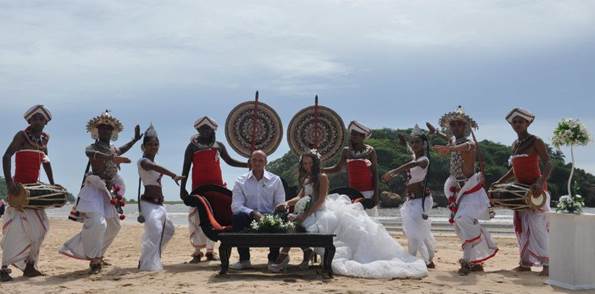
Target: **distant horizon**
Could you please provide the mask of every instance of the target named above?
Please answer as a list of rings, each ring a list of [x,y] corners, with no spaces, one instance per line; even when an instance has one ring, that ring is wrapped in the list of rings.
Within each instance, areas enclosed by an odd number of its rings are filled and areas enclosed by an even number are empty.
[[[595,133],[595,2],[586,1],[401,1],[228,1],[215,3],[198,1],[128,2],[109,1],[85,1],[19,2],[0,4],[0,33],[2,37],[0,59],[0,151],[4,151],[15,133],[27,126],[21,115],[33,104],[45,104],[55,116],[46,129],[51,136],[49,150],[56,180],[74,194],[78,192],[86,162],[84,148],[93,141],[84,129],[88,120],[109,108],[126,127],[115,145],[120,145],[131,138],[134,125],[139,124],[143,130],[153,122],[162,140],[157,162],[174,171],[181,173],[184,150],[195,131],[192,124],[198,118],[208,114],[218,122],[217,139],[228,146],[223,129],[227,115],[238,103],[253,99],[256,90],[260,90],[260,100],[279,112],[284,128],[284,138],[278,150],[270,156],[270,162],[290,150],[285,138],[287,125],[296,112],[314,103],[314,96],[319,94],[320,104],[334,109],[346,123],[356,119],[371,128],[409,128],[429,121],[435,124],[441,115],[460,105],[479,122],[478,138],[510,145],[516,135],[503,117],[514,107],[522,107],[537,115],[529,130],[550,144],[553,129],[561,118],[579,118],[591,133]],[[591,145],[574,149],[577,166],[595,175],[595,149]],[[121,169],[130,193],[135,194],[138,177],[136,165],[132,164]],[[229,187],[246,169],[232,168],[222,163],[223,176]],[[170,179],[163,179],[166,200],[179,199],[179,189]],[[142,156],[138,143],[125,155],[135,162]],[[228,148],[233,159],[247,160]],[[561,149],[569,160],[569,148]]]

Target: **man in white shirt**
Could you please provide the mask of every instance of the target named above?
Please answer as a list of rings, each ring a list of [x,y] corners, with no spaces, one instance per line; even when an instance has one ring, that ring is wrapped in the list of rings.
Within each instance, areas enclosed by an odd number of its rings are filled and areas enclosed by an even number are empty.
[[[251,171],[248,173],[239,177],[236,181],[233,190],[233,195],[231,207],[233,214],[233,218],[232,223],[234,231],[241,231],[248,227],[253,220],[259,220],[265,214],[272,214],[285,200],[285,191],[281,179],[277,176],[265,170],[267,159],[266,153],[261,150],[257,150],[252,153],[250,160]],[[249,248],[238,248],[240,259],[238,263],[231,265],[231,269],[245,269],[251,267]],[[279,248],[271,248],[268,257],[269,264],[274,263],[279,254]]]

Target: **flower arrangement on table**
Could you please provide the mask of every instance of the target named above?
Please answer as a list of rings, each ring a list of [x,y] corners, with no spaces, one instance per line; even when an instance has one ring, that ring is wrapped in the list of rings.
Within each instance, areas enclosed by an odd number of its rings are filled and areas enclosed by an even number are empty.
[[[249,231],[253,232],[262,233],[281,233],[296,232],[296,223],[288,219],[294,219],[287,215],[281,214],[272,214],[270,215],[265,215],[259,220],[253,220],[250,225]],[[302,198],[295,204],[293,213],[289,215],[297,216],[305,212],[310,207],[311,199],[308,195]]]
[[[573,195],[572,182],[575,167],[574,150],[574,145],[580,145],[585,146],[591,141],[591,137],[584,125],[577,119],[562,119],[554,130],[553,135],[552,142],[558,149],[561,146],[570,146],[572,164],[571,171],[568,182],[568,195],[564,195],[560,197],[556,208],[556,212],[580,214],[584,205],[584,200],[581,195],[577,194]]]
[[[284,218],[277,214],[268,214],[263,216],[260,220],[254,220],[251,222],[249,231],[259,233],[284,233],[295,232],[295,226],[294,222],[284,220]]]

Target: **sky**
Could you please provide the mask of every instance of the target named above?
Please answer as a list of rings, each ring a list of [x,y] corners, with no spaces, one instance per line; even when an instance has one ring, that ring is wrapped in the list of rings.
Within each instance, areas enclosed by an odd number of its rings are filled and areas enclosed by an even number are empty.
[[[461,105],[479,122],[478,137],[510,145],[516,136],[503,117],[514,107],[526,108],[538,116],[530,130],[549,143],[556,123],[563,118],[579,118],[592,133],[595,128],[595,1],[443,1],[340,1],[336,0],[294,1],[0,1],[0,150],[5,150],[15,133],[27,126],[22,113],[34,104],[45,104],[55,116],[45,129],[51,136],[49,150],[56,181],[77,194],[86,162],[84,147],[92,142],[84,127],[90,118],[109,108],[124,124],[126,128],[115,145],[121,145],[131,138],[134,125],[140,124],[143,129],[153,122],[160,136],[162,146],[156,161],[180,174],[184,150],[195,131],[192,124],[199,116],[210,115],[220,124],[216,137],[227,145],[223,127],[230,110],[239,103],[253,99],[255,90],[260,90],[260,100],[277,110],[286,128],[293,115],[303,108],[312,105],[317,93],[321,104],[334,109],[345,121],[358,120],[373,128],[407,128],[429,121],[436,123],[441,115]],[[577,166],[595,174],[595,151],[591,146],[574,148]],[[135,198],[138,175],[136,165],[127,165],[121,170],[129,189],[126,198]],[[221,164],[225,179],[231,186],[236,177],[248,171]],[[166,199],[178,200],[178,190],[173,181],[163,180]],[[277,159],[289,150],[285,139],[269,160]],[[142,156],[138,144],[126,155],[135,161]],[[244,160],[228,148],[234,158]]]

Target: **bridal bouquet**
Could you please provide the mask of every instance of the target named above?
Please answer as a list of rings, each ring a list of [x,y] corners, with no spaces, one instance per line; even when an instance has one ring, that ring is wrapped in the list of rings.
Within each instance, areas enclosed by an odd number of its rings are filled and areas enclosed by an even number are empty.
[[[264,215],[259,221],[253,220],[250,225],[250,231],[260,233],[286,233],[295,231],[295,224],[290,221],[284,221],[282,217],[278,215]]]

